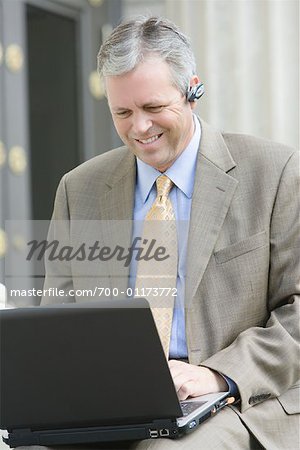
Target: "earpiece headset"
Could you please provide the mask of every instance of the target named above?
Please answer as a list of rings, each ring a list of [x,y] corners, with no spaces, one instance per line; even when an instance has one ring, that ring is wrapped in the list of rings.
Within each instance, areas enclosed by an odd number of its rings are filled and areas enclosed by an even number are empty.
[[[204,93],[205,92],[203,83],[199,83],[189,89],[186,95],[187,101],[192,102],[193,102],[199,99]]]

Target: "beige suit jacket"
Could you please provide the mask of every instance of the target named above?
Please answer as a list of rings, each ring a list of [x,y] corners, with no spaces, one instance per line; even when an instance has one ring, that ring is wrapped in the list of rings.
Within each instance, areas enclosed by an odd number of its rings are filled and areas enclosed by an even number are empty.
[[[222,134],[201,121],[202,132],[193,193],[189,235],[186,286],[186,336],[190,363],[209,367],[230,377],[237,383],[241,398],[240,405],[233,407],[236,412],[265,448],[281,448],[279,442],[285,442],[285,448],[295,448],[298,433],[297,427],[294,434],[279,425],[289,414],[291,422],[299,410],[299,297],[299,153],[282,145],[248,136],[233,134]],[[125,146],[89,160],[64,176],[58,189],[53,216],[53,220],[132,220],[136,170],[135,158]],[[59,269],[46,279],[45,288],[55,285],[82,288],[82,283],[74,276],[75,266],[70,262],[63,277],[54,281]],[[124,278],[119,287],[125,285],[128,272],[124,272]],[[272,425],[266,425],[272,415]]]

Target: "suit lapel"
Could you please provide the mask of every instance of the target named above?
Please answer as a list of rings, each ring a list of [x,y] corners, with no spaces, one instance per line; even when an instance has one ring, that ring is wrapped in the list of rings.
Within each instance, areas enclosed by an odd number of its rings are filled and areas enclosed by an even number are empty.
[[[188,242],[186,287],[185,293],[187,338],[189,339],[188,346],[191,351],[196,351],[199,343],[198,338],[195,334],[194,327],[192,330],[192,316],[193,302],[196,301],[195,296],[196,291],[201,281],[206,268],[213,251],[214,247],[238,183],[237,180],[230,176],[227,172],[232,169],[236,165],[230,154],[221,134],[215,131],[209,126],[205,122],[201,121],[201,129],[202,131],[195,178]]]
[[[134,194],[136,178],[136,168],[135,157],[128,151],[120,162],[112,175],[108,174],[108,179],[106,180],[107,190],[100,198],[101,204],[101,218],[104,220],[132,220],[134,204]]]
[[[113,175],[106,180],[107,190],[100,198],[101,206],[100,210],[101,218],[101,226],[103,241],[112,248],[121,247],[127,252],[131,244],[133,211],[134,207],[134,196],[136,177],[136,170],[135,157],[128,151],[115,170]],[[124,261],[118,261],[114,258],[108,262],[111,281],[110,285],[111,289],[118,288],[120,297],[125,295],[120,292],[125,292],[128,285],[129,267],[125,267]]]

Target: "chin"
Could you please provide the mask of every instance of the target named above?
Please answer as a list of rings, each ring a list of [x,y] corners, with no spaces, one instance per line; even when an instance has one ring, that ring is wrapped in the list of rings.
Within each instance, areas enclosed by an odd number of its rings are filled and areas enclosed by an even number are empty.
[[[165,172],[171,165],[172,164],[162,163],[160,164],[156,162],[152,162],[154,163],[147,163],[156,169],[161,172]]]

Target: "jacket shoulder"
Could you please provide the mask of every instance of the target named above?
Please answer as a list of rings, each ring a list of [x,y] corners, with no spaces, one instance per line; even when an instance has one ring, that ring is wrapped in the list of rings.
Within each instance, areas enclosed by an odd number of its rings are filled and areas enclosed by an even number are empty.
[[[110,150],[100,155],[98,155],[86,161],[70,171],[64,176],[69,183],[73,180],[79,180],[90,179],[96,177],[99,179],[108,179],[110,175],[114,173],[116,168],[129,153],[129,150],[124,146],[118,148]]]
[[[249,135],[236,133],[222,133],[223,138],[234,159],[237,160],[247,158],[247,161],[252,160],[261,162],[264,160],[271,160],[285,163],[294,153],[299,153],[295,149],[284,144],[258,137]]]
[[[224,133],[223,138],[231,155],[235,162],[236,166],[232,173],[236,175],[239,179],[247,180],[251,183],[263,183],[263,179],[268,179],[270,186],[276,186],[279,182],[284,171],[287,165],[294,177],[296,172],[299,159],[299,152],[289,146],[269,140],[248,135],[228,133]]]

